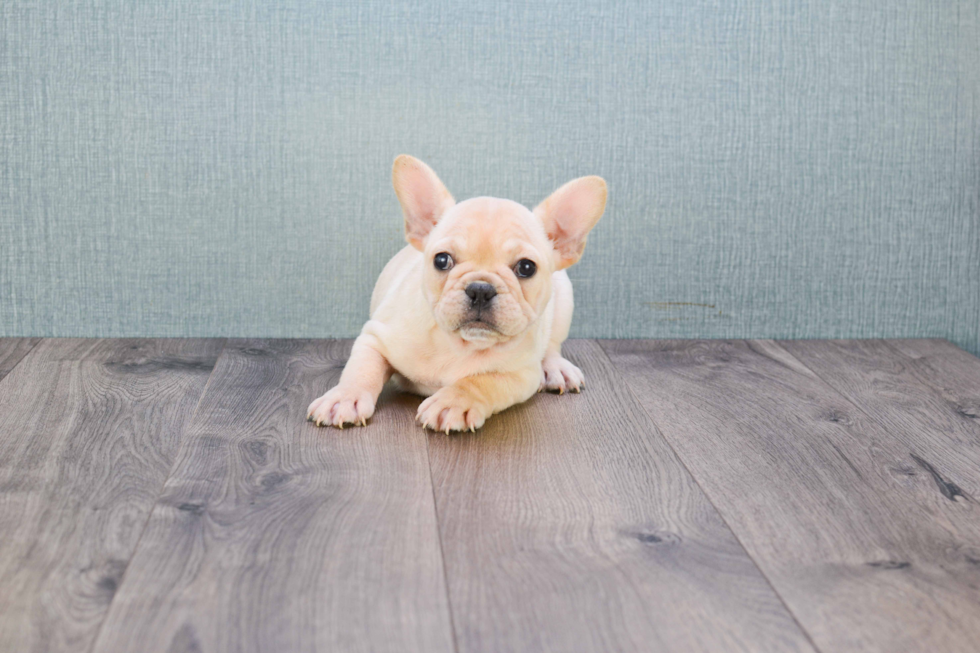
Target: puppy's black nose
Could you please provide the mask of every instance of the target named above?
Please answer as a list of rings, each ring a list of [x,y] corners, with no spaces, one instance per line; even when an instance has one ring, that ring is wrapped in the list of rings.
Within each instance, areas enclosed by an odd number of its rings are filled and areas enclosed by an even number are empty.
[[[497,293],[493,285],[483,282],[473,282],[468,285],[465,290],[466,295],[470,298],[473,305],[478,308],[486,305]]]

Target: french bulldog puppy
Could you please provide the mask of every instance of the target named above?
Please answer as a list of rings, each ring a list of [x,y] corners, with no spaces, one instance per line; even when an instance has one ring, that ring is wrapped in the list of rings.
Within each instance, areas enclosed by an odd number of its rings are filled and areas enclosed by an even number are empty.
[[[598,175],[579,178],[564,184],[532,211],[514,201],[481,196],[457,203],[435,173],[425,163],[403,154],[393,161],[393,185],[402,208],[408,245],[388,262],[377,282],[371,298],[370,317],[355,342],[338,384],[308,407],[308,419],[319,425],[364,425],[374,412],[376,401],[385,383],[392,377],[401,389],[427,397],[418,408],[417,419],[423,427],[444,431],[475,431],[491,415],[530,398],[537,390],[580,392],[584,379],[580,369],[561,356],[561,345],[569,333],[573,309],[572,285],[565,270],[581,258],[588,234],[605,211],[607,184]]]

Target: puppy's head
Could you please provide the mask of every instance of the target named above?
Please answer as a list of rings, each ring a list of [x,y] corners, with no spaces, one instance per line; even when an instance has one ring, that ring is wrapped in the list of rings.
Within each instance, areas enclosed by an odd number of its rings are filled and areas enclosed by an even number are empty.
[[[394,161],[393,184],[404,213],[406,240],[424,255],[423,289],[439,327],[481,347],[488,347],[521,334],[534,323],[550,299],[552,274],[579,261],[589,232],[604,212],[607,190],[603,179],[595,176],[578,178],[562,186],[532,211],[513,201],[487,197],[472,198],[457,204],[435,173],[423,162],[403,154]]]

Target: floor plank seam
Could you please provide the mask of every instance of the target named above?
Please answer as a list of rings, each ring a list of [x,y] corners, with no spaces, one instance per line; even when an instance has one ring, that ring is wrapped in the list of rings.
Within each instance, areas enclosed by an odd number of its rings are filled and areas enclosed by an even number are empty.
[[[102,633],[103,627],[107,621],[110,614],[116,598],[120,593],[133,560],[139,549],[160,497],[163,493],[167,483],[170,479],[176,466],[178,456],[176,454],[169,471],[158,491],[151,507],[145,519],[139,535],[124,569],[118,581],[116,589],[97,628],[90,647],[88,653],[95,651]],[[178,454],[183,443],[183,437],[195,420],[198,410],[214,376],[214,370],[218,368],[218,363],[225,354],[229,338],[224,338],[220,350],[199,397],[191,416],[184,425],[180,444],[176,450]]]
[[[46,338],[36,338],[35,341],[8,371],[0,377],[0,383],[6,378],[26,359],[27,359],[31,352],[39,346]]]
[[[434,483],[430,450],[430,437],[427,429],[423,429],[423,435],[426,445],[426,460],[429,473],[430,487],[437,539],[439,545],[440,561],[443,572],[444,585],[453,644],[454,653],[459,653],[459,648],[453,607],[451,599],[448,570],[446,566],[446,558],[443,543],[442,533]]]
[[[930,380],[917,373],[913,365],[914,359],[911,358],[897,347],[888,339],[880,339],[884,346],[895,354],[902,360],[908,362],[911,376],[921,385],[932,391],[933,394],[940,400],[945,402],[943,395],[943,389]],[[970,353],[947,340],[943,339],[958,349],[965,357],[977,358]]]
[[[820,374],[784,347],[777,341],[771,341],[779,348],[809,370],[827,387],[835,394],[854,407],[859,412],[868,418],[869,422],[879,428],[881,432],[891,437],[890,429],[831,383]],[[938,390],[931,384],[926,383],[916,375],[912,373],[911,378],[926,392],[935,395],[939,394]],[[918,463],[917,459],[921,460],[911,448],[907,447],[910,457]],[[888,347],[900,355],[902,359],[911,362],[908,357],[889,345]],[[896,438],[892,438],[895,442],[904,447],[903,443]],[[944,401],[940,394],[938,400]],[[882,341],[887,343],[886,339]]]
[[[716,504],[712,497],[685,462],[667,437],[664,431],[647,410],[636,394],[631,383],[619,372],[604,345],[604,340],[595,340],[603,354],[630,394],[630,397],[638,407],[650,420],[659,435],[665,442],[679,462],[699,488],[719,518],[766,582],[813,649],[815,651],[822,653],[822,649],[818,647],[808,631],[802,624],[797,616],[756,559],[749,551]]]

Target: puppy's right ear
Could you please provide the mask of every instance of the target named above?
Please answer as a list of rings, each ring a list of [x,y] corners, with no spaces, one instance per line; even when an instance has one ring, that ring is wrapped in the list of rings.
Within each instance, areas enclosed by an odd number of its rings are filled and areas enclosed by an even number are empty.
[[[403,154],[396,157],[393,167],[393,186],[404,213],[406,240],[419,251],[423,250],[425,239],[445,212],[455,204],[455,200],[431,168],[421,161],[408,155]]]

